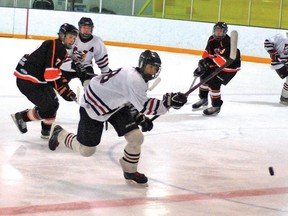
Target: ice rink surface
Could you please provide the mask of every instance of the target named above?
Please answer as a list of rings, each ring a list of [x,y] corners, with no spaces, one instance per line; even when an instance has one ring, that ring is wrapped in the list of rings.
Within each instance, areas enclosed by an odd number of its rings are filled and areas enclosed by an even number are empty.
[[[149,187],[139,187],[126,184],[118,160],[122,155],[125,144],[124,137],[118,137],[111,125],[103,134],[102,141],[93,157],[84,158],[74,152],[59,147],[54,153],[47,148],[47,141],[40,138],[40,122],[28,122],[28,132],[20,135],[9,114],[34,107],[17,89],[13,72],[21,55],[31,52],[40,45],[42,41],[0,38],[1,51],[0,108],[0,215],[58,216],[75,215],[159,216],[165,215],[194,216],[281,216],[288,215],[288,140],[287,107],[279,103],[280,94],[284,81],[266,64],[242,62],[242,69],[227,86],[222,87],[223,106],[219,115],[212,117],[203,116],[202,111],[192,112],[191,104],[198,100],[198,91],[192,92],[188,99],[188,103],[180,110],[171,109],[169,113],[155,120],[153,131],[146,133],[139,165],[139,171],[144,173],[149,179]],[[184,54],[158,52],[162,60],[161,83],[147,95],[161,99],[165,92],[186,92],[193,79],[193,73],[200,57]],[[137,65],[139,55],[144,50],[107,46],[112,69]],[[76,132],[79,118],[78,105],[73,102],[66,102],[61,98],[56,121],[70,132]],[[70,86],[75,90],[82,84],[77,80],[73,80]],[[271,177],[268,167],[273,167],[275,175]],[[95,72],[100,73],[96,67]]]

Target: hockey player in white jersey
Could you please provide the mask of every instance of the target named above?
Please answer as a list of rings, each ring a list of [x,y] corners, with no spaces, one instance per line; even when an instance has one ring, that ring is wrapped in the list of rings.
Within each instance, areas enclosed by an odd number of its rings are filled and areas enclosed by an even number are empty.
[[[283,87],[280,98],[280,102],[283,104],[288,105],[288,32],[285,33],[280,33],[270,38],[266,39],[264,43],[264,47],[269,54],[270,54],[271,62],[271,69],[274,69],[277,73],[281,79],[287,78],[283,85]]]
[[[138,172],[137,167],[140,158],[141,150],[141,145],[144,140],[143,134],[139,129],[137,123],[141,126],[152,129],[153,123],[146,115],[161,115],[166,113],[170,107],[177,109],[181,108],[188,100],[182,93],[168,93],[163,96],[163,100],[147,97],[148,82],[159,75],[161,68],[161,61],[159,55],[155,52],[147,50],[140,54],[138,67],[125,68],[121,68],[108,74],[103,74],[92,78],[82,98],[80,110],[80,122],[79,120],[77,135],[68,132],[60,126],[56,125],[49,140],[49,147],[53,152],[59,145],[64,146],[78,152],[82,155],[87,157],[93,155],[96,150],[96,146],[100,143],[103,129],[104,122],[107,121],[113,126],[119,137],[124,136],[127,142],[124,151],[123,157],[121,157],[120,162],[126,180],[135,182],[141,184],[145,184],[148,180],[144,174]],[[132,116],[127,104],[130,102],[138,111],[135,116]]]
[[[70,52],[71,60],[66,62],[62,64],[61,68],[63,76],[69,81],[74,78],[79,77],[82,83],[86,80],[90,80],[92,78],[91,75],[95,73],[93,67],[93,59],[102,73],[106,73],[112,71],[109,67],[109,61],[106,46],[101,38],[93,34],[94,23],[91,18],[86,17],[82,17],[78,23],[79,31],[79,35],[76,40]],[[85,77],[83,77],[83,69],[87,72]],[[77,64],[74,63],[77,62]]]

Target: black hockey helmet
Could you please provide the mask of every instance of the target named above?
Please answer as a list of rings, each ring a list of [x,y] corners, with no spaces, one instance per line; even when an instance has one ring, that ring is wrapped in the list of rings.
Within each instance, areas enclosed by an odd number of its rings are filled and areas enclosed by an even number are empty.
[[[161,60],[158,54],[157,53],[150,50],[144,50],[146,51],[142,52],[139,58],[138,66],[140,70],[140,72],[142,76],[146,82],[155,78],[159,76],[161,69]],[[148,63],[149,64],[157,67],[157,72],[153,75],[145,74],[144,71],[145,67]]]
[[[85,17],[83,17],[79,20],[78,25],[80,33],[83,38],[89,38],[91,35],[93,31],[94,25],[94,24],[91,18]],[[90,26],[91,28],[91,33],[89,34],[85,34],[81,33],[81,27],[83,26]]]
[[[79,32],[77,28],[74,26],[70,24],[66,23],[65,23],[62,25],[61,26],[58,32],[59,37],[62,33],[64,36],[67,35],[69,32],[69,34],[73,34],[73,35],[77,36]]]
[[[213,30],[213,36],[216,40],[220,40],[224,38],[226,36],[228,29],[228,27],[226,23],[224,22],[218,22],[214,25]],[[220,29],[218,28],[223,29],[223,36],[216,36],[215,33],[216,29]]]
[[[79,32],[77,28],[74,26],[70,24],[66,23],[65,23],[61,25],[60,28],[58,32],[58,36],[59,38],[66,47],[67,49],[71,49],[71,45],[66,44],[65,45],[64,40],[67,34],[71,34],[77,37]]]

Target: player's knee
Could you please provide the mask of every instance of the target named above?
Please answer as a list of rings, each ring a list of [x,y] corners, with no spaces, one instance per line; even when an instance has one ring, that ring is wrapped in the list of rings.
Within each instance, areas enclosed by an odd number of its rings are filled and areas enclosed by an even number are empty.
[[[93,146],[91,147],[80,144],[79,151],[81,155],[85,157],[89,157],[93,155],[96,151],[96,146]]]
[[[131,131],[126,134],[125,133],[125,138],[127,141],[129,145],[134,146],[138,146],[142,144],[144,140],[144,137],[142,132],[138,129],[135,129]]]
[[[56,113],[59,107],[59,103],[58,99],[56,100],[56,99],[52,101],[54,102],[52,102],[46,106],[44,110],[47,112]]]
[[[55,117],[58,109],[59,108],[59,104],[58,100],[54,100],[54,101],[49,103],[44,106],[38,107],[38,111],[40,116],[44,119],[44,118],[48,118]]]

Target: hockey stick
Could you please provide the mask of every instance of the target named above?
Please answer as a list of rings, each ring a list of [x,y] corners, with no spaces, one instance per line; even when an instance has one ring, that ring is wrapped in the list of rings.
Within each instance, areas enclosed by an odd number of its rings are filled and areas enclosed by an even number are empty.
[[[217,75],[225,68],[232,64],[235,59],[236,59],[237,53],[238,34],[238,32],[234,30],[231,32],[230,51],[230,55],[225,64],[222,66],[218,68],[212,73],[208,76],[202,80],[196,85],[191,88],[183,95],[187,97],[190,93],[191,93],[198,88],[203,84],[207,82],[211,79]],[[155,116],[151,118],[151,121],[153,121],[161,115],[155,115]]]
[[[77,104],[79,104],[80,98],[80,93],[81,89],[80,91],[80,86],[77,86],[76,97],[77,100],[76,101]]]
[[[196,76],[195,76],[192,83],[191,84],[189,89],[191,89],[194,85],[198,77]]]
[[[156,79],[148,89],[150,91],[151,91],[161,82],[161,78],[159,77],[156,78]]]

